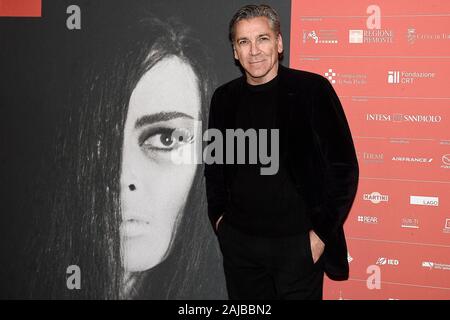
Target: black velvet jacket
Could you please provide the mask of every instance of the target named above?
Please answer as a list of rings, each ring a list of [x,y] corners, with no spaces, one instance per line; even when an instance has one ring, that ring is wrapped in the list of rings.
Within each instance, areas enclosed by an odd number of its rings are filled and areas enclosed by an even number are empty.
[[[353,142],[348,124],[340,102],[333,88],[327,79],[317,74],[290,69],[279,65],[279,108],[277,115],[280,126],[280,150],[288,148],[288,164],[291,176],[298,192],[303,196],[307,204],[307,214],[312,224],[313,229],[325,244],[324,258],[325,262],[325,271],[331,279],[340,280],[347,279],[349,271],[345,236],[343,230],[343,224],[351,208],[357,190],[359,169]],[[208,213],[212,226],[226,210],[229,192],[235,170],[235,165],[217,164],[205,164],[205,173],[208,203]],[[208,128],[220,129],[225,138],[225,128],[234,129],[235,106],[245,83],[245,77],[240,77],[220,87],[215,91],[211,103]]]

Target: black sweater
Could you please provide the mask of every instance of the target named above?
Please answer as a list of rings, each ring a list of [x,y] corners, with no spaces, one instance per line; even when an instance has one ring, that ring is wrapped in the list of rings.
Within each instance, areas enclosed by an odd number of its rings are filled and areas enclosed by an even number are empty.
[[[287,153],[288,170],[298,193],[306,205],[306,216],[311,223],[311,227],[326,244],[324,254],[324,270],[331,279],[347,279],[349,273],[345,235],[343,231],[343,224],[349,212],[356,194],[358,184],[359,168],[350,130],[340,101],[328,79],[309,72],[291,69],[279,65],[278,76],[278,102],[276,117],[280,130],[280,148],[283,160]],[[237,166],[215,163],[205,165],[206,188],[208,201],[208,215],[212,226],[225,211],[225,220],[229,219],[230,192],[236,171]],[[216,89],[212,98],[208,126],[224,132],[226,128],[233,128],[238,105],[245,93],[245,78],[241,77],[223,85]]]
[[[279,168],[277,173],[273,175],[261,175],[259,157],[257,164],[249,164],[249,149],[247,141],[246,146],[246,159],[245,164],[236,164],[236,173],[230,188],[226,211],[224,215],[224,220],[247,234],[270,237],[287,236],[303,232],[309,228],[309,223],[306,218],[304,202],[302,198],[297,192],[288,171],[287,160],[287,148],[279,149]],[[235,128],[240,128],[245,131],[252,128],[256,130],[259,145],[258,129],[267,129],[268,153],[273,160],[270,141],[271,129],[276,129],[280,130],[277,122],[276,113],[278,106],[278,76],[267,83],[255,86],[246,84],[242,94],[236,102],[236,109]]]

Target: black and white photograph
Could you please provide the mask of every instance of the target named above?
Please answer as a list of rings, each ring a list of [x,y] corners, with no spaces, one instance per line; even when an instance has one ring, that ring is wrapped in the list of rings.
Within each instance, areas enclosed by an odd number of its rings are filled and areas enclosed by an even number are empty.
[[[190,157],[203,142],[197,126],[206,131],[212,93],[219,85],[242,75],[228,39],[228,24],[231,16],[245,1],[168,0],[127,1],[85,0],[72,1],[42,0],[42,17],[0,17],[0,68],[1,76],[0,105],[2,198],[0,244],[0,297],[6,299],[228,299],[220,249],[208,216],[203,163],[175,164],[175,157]],[[286,49],[289,41],[289,1],[275,2],[285,23]],[[174,133],[181,137],[180,142],[172,139]],[[288,62],[288,51],[283,57]]]

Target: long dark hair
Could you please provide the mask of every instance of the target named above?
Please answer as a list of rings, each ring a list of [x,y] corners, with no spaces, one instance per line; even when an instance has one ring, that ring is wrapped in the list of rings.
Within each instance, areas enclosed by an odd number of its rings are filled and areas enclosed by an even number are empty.
[[[56,191],[51,200],[50,224],[44,247],[40,252],[31,296],[35,298],[57,298],[108,299],[131,298],[170,299],[205,299],[224,298],[224,286],[221,277],[219,252],[207,219],[202,165],[198,165],[190,192],[169,254],[165,260],[152,269],[134,275],[136,282],[129,296],[121,296],[124,272],[121,264],[119,227],[121,222],[120,201],[120,181],[123,134],[130,96],[140,78],[158,62],[169,56],[177,56],[190,65],[197,75],[202,104],[200,114],[201,123],[206,123],[208,106],[212,87],[212,81],[208,69],[209,59],[200,41],[192,37],[184,25],[173,21],[164,23],[154,18],[144,18],[116,34],[90,52],[90,60],[77,88],[72,90],[68,104],[68,116],[61,121],[61,130],[56,143]],[[81,290],[68,290],[66,286],[66,268],[71,264],[81,267]]]

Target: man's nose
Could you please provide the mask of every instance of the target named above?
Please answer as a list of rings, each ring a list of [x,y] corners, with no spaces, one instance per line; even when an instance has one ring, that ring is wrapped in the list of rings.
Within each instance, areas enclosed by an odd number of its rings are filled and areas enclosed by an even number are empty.
[[[252,55],[256,55],[261,52],[260,51],[256,41],[251,43],[251,47],[249,48],[251,48],[250,53]]]

